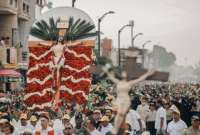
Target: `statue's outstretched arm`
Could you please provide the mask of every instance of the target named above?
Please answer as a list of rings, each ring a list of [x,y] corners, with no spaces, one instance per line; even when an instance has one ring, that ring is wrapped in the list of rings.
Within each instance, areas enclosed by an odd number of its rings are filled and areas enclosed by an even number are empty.
[[[149,77],[152,76],[155,72],[155,70],[149,70],[148,72],[139,77],[139,78],[128,82],[130,86],[131,84],[131,86],[145,80]]]
[[[75,41],[77,42],[71,42],[67,43],[67,46],[75,46],[80,45],[84,42],[80,41]]]
[[[51,47],[52,45],[52,43],[41,42],[40,41],[38,45],[47,47]]]
[[[119,81],[116,77],[115,78],[113,71],[111,74],[106,68],[102,68],[102,69],[104,72],[113,83],[117,84]]]

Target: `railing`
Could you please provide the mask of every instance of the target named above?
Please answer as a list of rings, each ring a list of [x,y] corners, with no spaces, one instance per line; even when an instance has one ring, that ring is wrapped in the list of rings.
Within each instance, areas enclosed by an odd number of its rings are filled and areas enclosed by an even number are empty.
[[[0,0],[0,14],[17,14],[18,2],[18,0]]]
[[[29,20],[30,18],[29,11],[30,13],[30,2],[27,0],[19,0],[18,8],[19,6],[18,11],[18,17],[24,20]]]

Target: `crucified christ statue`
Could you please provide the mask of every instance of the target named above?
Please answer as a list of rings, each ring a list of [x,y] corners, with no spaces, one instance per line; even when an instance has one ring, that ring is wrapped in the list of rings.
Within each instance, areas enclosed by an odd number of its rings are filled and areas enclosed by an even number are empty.
[[[116,84],[116,94],[117,92],[116,104],[118,108],[118,112],[115,119],[115,124],[113,129],[112,134],[115,135],[117,134],[124,120],[126,114],[129,108],[131,103],[130,102],[129,92],[131,88],[132,87],[140,82],[144,81],[145,80],[149,77],[153,75],[156,72],[153,70],[151,70],[146,73],[138,78],[138,79],[128,81],[127,78],[127,73],[125,71],[121,73],[122,79],[120,80],[115,77],[115,76],[113,71],[109,72],[107,68],[103,68],[103,70],[107,75],[110,80],[114,83]]]
[[[58,43],[51,45],[53,44],[46,44],[42,43],[38,44],[41,46],[45,46],[50,47],[53,54],[52,59],[52,63],[50,65],[52,66],[50,66],[52,70],[53,82],[53,89],[57,90],[53,98],[52,103],[53,108],[56,109],[58,108],[58,104],[60,99],[60,94],[61,78],[61,69],[64,67],[65,63],[65,58],[64,54],[66,50],[67,47],[80,45],[83,43],[79,41],[72,43],[64,44],[64,40],[63,37],[60,37],[57,42]]]

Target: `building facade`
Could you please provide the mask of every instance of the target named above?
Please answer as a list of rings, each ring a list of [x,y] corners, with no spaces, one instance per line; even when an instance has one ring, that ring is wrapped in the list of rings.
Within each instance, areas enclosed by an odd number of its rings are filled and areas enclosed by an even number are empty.
[[[111,40],[113,39],[105,38],[103,40],[102,38],[101,45],[101,51],[102,49],[101,54],[102,52],[101,56],[109,58],[111,57],[111,53],[113,41]]]
[[[0,61],[3,66],[5,69],[9,69],[18,70],[24,76],[25,76],[27,68],[27,58],[28,50],[27,43],[29,35],[30,28],[35,20],[37,14],[39,14],[43,6],[44,2],[44,0],[1,0],[0,3],[0,40],[1,38],[0,47]],[[0,90],[3,89],[12,89],[16,87],[16,83],[2,84],[0,81]]]

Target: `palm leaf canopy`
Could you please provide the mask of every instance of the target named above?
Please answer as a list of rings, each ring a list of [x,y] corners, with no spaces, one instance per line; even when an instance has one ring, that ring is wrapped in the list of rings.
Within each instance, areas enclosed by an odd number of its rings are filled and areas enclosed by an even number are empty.
[[[64,40],[69,41],[71,41],[83,39],[93,37],[97,35],[97,34],[96,30],[94,33],[95,28],[95,25],[91,24],[91,23],[81,19],[76,20],[75,21],[73,17],[70,17],[69,20],[69,27],[66,32],[64,38]],[[59,31],[57,28],[57,24],[60,20],[61,19],[54,20],[54,18],[53,17],[49,18],[49,23],[45,22],[47,21],[41,20],[35,23],[35,26],[32,27],[30,33],[33,36],[43,40],[55,41],[58,40],[59,35]]]

